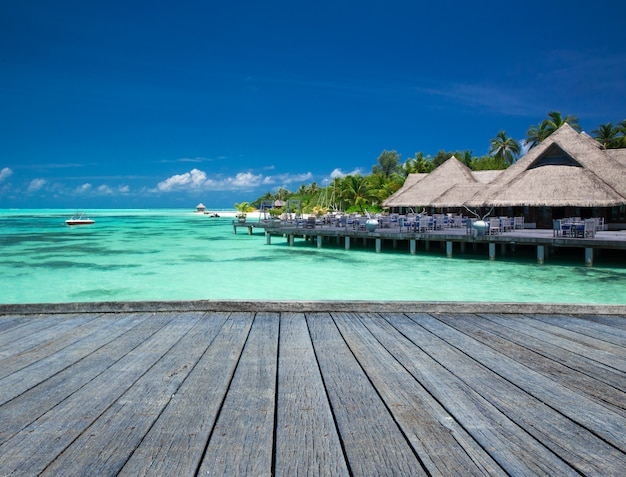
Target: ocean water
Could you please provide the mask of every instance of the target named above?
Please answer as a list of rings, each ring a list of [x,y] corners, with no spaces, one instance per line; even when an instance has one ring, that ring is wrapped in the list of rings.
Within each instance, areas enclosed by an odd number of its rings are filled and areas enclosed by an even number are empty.
[[[97,222],[93,225],[70,227],[63,222],[73,214],[65,210],[0,210],[0,304],[21,303],[224,299],[278,300],[367,300],[476,301],[626,304],[626,263],[597,260],[593,267],[585,266],[582,251],[573,258],[548,258],[544,265],[537,264],[533,254],[489,260],[486,253],[460,254],[448,259],[439,249],[410,255],[408,245],[376,253],[373,244],[365,247],[356,242],[348,252],[342,245],[325,244],[322,249],[298,239],[295,246],[289,247],[285,239],[276,236],[268,246],[262,234],[247,235],[242,229],[234,236],[230,217],[213,218],[186,210],[95,210],[87,214]]]

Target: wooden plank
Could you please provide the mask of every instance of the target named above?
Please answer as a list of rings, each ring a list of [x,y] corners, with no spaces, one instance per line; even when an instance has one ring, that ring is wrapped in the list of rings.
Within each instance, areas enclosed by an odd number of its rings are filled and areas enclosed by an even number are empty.
[[[626,330],[616,327],[592,322],[583,318],[571,316],[537,314],[533,314],[532,319],[546,323],[561,329],[584,335],[593,339],[610,343],[624,349],[626,348]]]
[[[446,341],[462,349],[468,354],[487,366],[495,372],[509,380],[579,424],[592,431],[622,451],[626,451],[626,418],[613,412],[581,394],[561,386],[556,386],[554,381],[506,356],[490,347],[486,347],[467,335],[445,325],[441,321],[431,317],[422,317],[420,324]]]
[[[569,368],[577,370],[602,382],[621,390],[625,389],[626,374],[608,365],[593,359],[585,355],[585,347],[561,337],[557,337],[552,334],[544,332],[537,328],[526,326],[523,318],[519,320],[519,315],[509,315],[505,316],[489,314],[480,314],[484,321],[479,322],[486,327],[488,322],[493,324],[488,326],[491,331],[501,330],[501,333],[507,336],[519,336],[518,341],[531,349],[535,350],[548,357],[563,364]]]
[[[125,328],[120,328],[117,320],[121,319],[116,316],[111,319],[103,319],[101,327],[96,334],[89,335],[64,348],[57,351],[46,357],[34,362],[30,365],[12,372],[0,380],[0,404],[5,403],[60,372],[91,353],[96,349],[115,339],[117,331],[124,332]],[[4,363],[10,371],[13,366],[10,362]],[[124,322],[128,322],[128,316],[121,318]],[[4,374],[1,369],[0,374]]]
[[[357,476],[386,475],[426,475],[420,462],[409,444],[343,339],[330,315],[315,313],[307,316],[308,323],[317,359],[349,464],[351,474]]]
[[[0,443],[3,442],[57,405],[104,371],[144,341],[171,320],[171,316],[162,314],[154,317],[147,315],[121,315],[114,320],[116,325],[114,329],[103,327],[98,335],[90,336],[95,351],[73,362],[68,357],[67,361],[68,367],[31,388],[0,407]]]
[[[32,334],[48,329],[52,329],[59,324],[67,320],[70,325],[72,324],[71,315],[47,315],[36,319],[25,319],[17,326],[12,327],[4,332],[0,333],[0,349],[2,349],[6,346],[15,341],[23,339]]]
[[[191,319],[191,313],[176,316],[156,333],[148,338],[140,345],[80,389],[5,442],[0,448],[0,466],[7,474],[18,473],[38,474],[68,446],[101,414],[113,403],[181,338],[198,319]]]
[[[14,341],[0,350],[0,379],[62,349],[89,334],[99,329],[104,323],[103,315],[93,314],[84,314],[65,321],[54,327],[54,332],[46,329],[28,336],[21,340]]]
[[[621,330],[626,330],[626,316],[614,315],[604,315],[598,314],[596,315],[578,315],[579,318],[587,320],[591,322],[599,323],[613,328],[617,328]]]
[[[411,318],[431,333],[429,337],[421,337],[429,343],[420,342],[420,346],[429,348],[428,352],[452,369],[458,367],[458,356],[441,356],[441,350],[449,350],[450,346],[438,349],[430,344],[441,340],[463,351],[461,360],[463,372],[472,371],[462,378],[484,397],[504,412],[580,472],[605,474],[618,473],[626,466],[626,456],[619,449],[626,441],[624,434],[623,418],[574,393],[564,390],[551,381],[474,341],[428,315],[409,314]],[[472,357],[480,366],[467,365],[467,356]],[[568,402],[558,402],[561,397]]]
[[[253,322],[253,313],[238,313],[230,316],[180,388],[120,471],[119,476],[144,476],[149,475],[178,476],[195,475],[203,455],[209,436],[219,412]]]
[[[270,476],[272,472],[276,384],[279,325],[279,315],[275,313],[260,313],[256,316],[242,355],[215,426],[209,440],[205,455],[199,468],[198,475],[241,475]]]
[[[2,335],[8,331],[18,327],[26,325],[33,318],[22,315],[0,315],[0,343],[3,343]]]
[[[279,351],[279,366],[276,429],[276,441],[275,476],[291,476],[316,474],[338,476],[349,475],[347,465],[318,366],[304,315],[287,313],[281,316]]]
[[[345,341],[373,384],[404,434],[409,441],[430,475],[448,476],[453,475],[506,475],[504,471],[486,454],[474,440],[454,419],[390,353],[380,343],[362,323],[372,321],[368,316],[334,312],[333,317]]]
[[[420,347],[418,341],[414,342],[410,339],[417,339],[424,331],[402,314],[385,314],[384,317],[372,317],[366,324],[368,328],[389,351],[424,387],[481,446],[485,453],[489,454],[509,475],[580,475],[536,439],[531,438],[527,432],[458,377],[455,373],[464,376],[470,372],[472,364],[459,362],[453,372],[434,359]],[[404,336],[392,324],[406,330],[416,330]],[[475,454],[471,454],[474,459],[480,459]],[[443,343],[437,343],[442,347],[447,345]]]
[[[117,475],[133,450],[137,447],[156,419],[173,398],[178,389],[215,337],[227,317],[224,313],[199,318],[188,316],[188,320],[196,320],[195,324],[174,346],[103,413],[67,448],[47,467],[41,475],[57,476],[64,473],[65,469],[72,468],[82,475]]]
[[[563,346],[571,350],[582,354],[599,362],[603,363],[620,371],[626,372],[626,356],[624,352],[625,347],[617,345],[579,333],[570,331],[558,326],[553,325],[534,319],[532,315],[515,315],[517,320],[522,320],[524,325],[538,330],[551,336],[547,341],[551,341],[554,337],[563,339]]]
[[[567,358],[554,359],[548,355],[553,355],[543,342],[540,346],[526,335],[522,335],[508,328],[504,328],[507,332],[503,334],[503,327],[497,325],[487,319],[473,315],[456,315],[438,314],[437,318],[448,325],[524,365],[565,386],[607,407],[612,411],[626,416],[626,393],[621,389],[608,385],[589,374],[584,373],[560,363]],[[563,349],[560,355],[571,354]],[[626,385],[626,379],[622,378],[622,384]]]

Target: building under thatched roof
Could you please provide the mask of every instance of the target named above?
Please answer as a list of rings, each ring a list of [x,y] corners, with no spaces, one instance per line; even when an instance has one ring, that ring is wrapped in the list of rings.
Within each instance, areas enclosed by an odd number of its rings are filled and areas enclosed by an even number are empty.
[[[584,133],[577,133],[570,125],[565,124],[491,182],[488,187],[478,193],[467,201],[467,205],[505,207],[509,206],[592,207],[605,207],[626,204],[626,166],[613,155],[602,149],[598,142]]]
[[[579,133],[565,124],[505,171],[472,171],[453,157],[432,172],[404,186],[382,204],[387,207],[433,207],[437,208],[480,207],[491,207],[508,208],[515,207],[538,208],[542,207],[605,208],[619,206],[618,221],[623,221],[626,202],[626,149],[605,150],[598,142],[585,133]]]
[[[595,140],[585,133],[578,133],[566,123],[506,170],[472,171],[453,156],[430,174],[410,174],[403,187],[382,204],[390,208],[427,207],[447,209],[466,207],[473,209],[495,207],[505,214],[528,214],[533,221],[547,225],[556,214],[557,218],[566,214],[604,216],[607,221],[626,222],[626,149],[605,149]]]

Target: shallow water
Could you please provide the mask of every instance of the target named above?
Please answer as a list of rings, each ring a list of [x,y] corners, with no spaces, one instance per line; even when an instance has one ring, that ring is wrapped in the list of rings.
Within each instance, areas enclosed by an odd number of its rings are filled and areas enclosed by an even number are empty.
[[[348,252],[341,246],[324,244],[324,249],[298,239],[292,248],[281,238],[273,237],[271,245],[266,245],[264,235],[233,234],[230,217],[213,218],[184,210],[91,210],[89,216],[97,221],[94,225],[67,227],[64,222],[73,211],[47,210],[1,210],[0,215],[0,303],[27,303],[159,300],[234,299],[273,300],[383,300],[599,303],[626,304],[626,263],[597,260],[593,267],[585,267],[582,252],[571,258],[549,258],[544,265],[538,265],[533,254],[489,261],[486,253],[466,254],[448,258],[438,250],[410,255],[403,245],[396,250],[388,248],[377,254],[372,245],[365,248],[356,242]]]

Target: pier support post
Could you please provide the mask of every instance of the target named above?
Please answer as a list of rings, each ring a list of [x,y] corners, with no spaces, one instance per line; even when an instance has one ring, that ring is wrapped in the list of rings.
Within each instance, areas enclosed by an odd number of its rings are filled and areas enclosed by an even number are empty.
[[[496,254],[495,249],[496,251],[496,245],[494,242],[490,242],[489,245],[489,259],[491,260],[495,260]]]
[[[294,246],[294,238],[295,238],[294,234],[289,234],[289,244],[290,246]]]
[[[318,235],[317,238],[317,248],[322,248],[323,241],[323,237],[322,235]]]
[[[453,256],[453,242],[449,241],[447,241],[446,244],[446,255],[449,259],[450,258]]]
[[[266,237],[266,243],[267,245],[271,245],[271,233],[270,233],[266,231],[265,233]]]
[[[462,254],[464,254],[466,250],[466,242],[461,242],[460,245],[460,249]]]
[[[251,226],[249,226],[247,227],[248,231],[248,235],[252,235],[253,231],[252,233],[253,227]]]
[[[425,242],[425,250],[428,252],[430,249],[430,242],[431,241],[427,240]]]
[[[502,242],[504,243],[501,243],[501,255],[504,256],[506,255],[506,243]]]
[[[376,250],[376,252],[380,252],[381,250],[381,240],[380,238],[376,238],[375,244]]]
[[[349,236],[345,236],[345,250],[350,250],[350,238]]]
[[[415,255],[416,253],[416,240],[414,239],[410,239],[410,253],[411,255]]]
[[[539,264],[543,264],[544,263],[545,255],[545,247],[542,245],[538,245],[537,248],[537,261]]]
[[[593,264],[593,248],[585,248],[585,264],[588,266],[592,266]]]
[[[397,239],[393,239],[392,245],[393,243],[393,249],[397,249]]]

